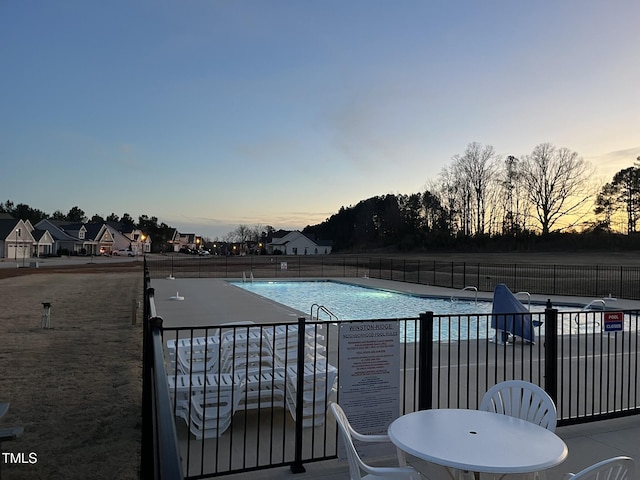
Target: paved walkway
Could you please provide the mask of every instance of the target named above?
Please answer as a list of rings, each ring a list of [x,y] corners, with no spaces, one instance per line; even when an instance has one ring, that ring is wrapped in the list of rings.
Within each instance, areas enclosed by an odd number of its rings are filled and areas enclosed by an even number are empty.
[[[306,316],[309,312],[300,312],[237,288],[222,279],[153,279],[151,285],[156,291],[156,303],[158,312],[163,318],[166,326],[198,326],[250,320],[257,323],[294,322],[299,315]],[[557,432],[569,446],[569,456],[564,463],[548,472],[548,480],[561,480],[566,472],[575,472],[600,460],[618,455],[629,455],[635,459],[640,469],[640,415],[624,418],[562,427],[558,427]],[[252,479],[349,479],[347,461],[332,460],[305,464],[306,473],[294,474],[286,467],[224,476],[233,480]],[[447,298],[461,291],[434,287],[371,279],[342,279],[356,283],[418,294],[439,295]],[[443,470],[409,458],[410,463],[432,480],[450,480]],[[585,305],[591,300],[577,297],[551,297],[554,303]],[[640,308],[640,302],[617,300],[614,305],[622,310]],[[531,301],[546,302],[547,296],[534,296]],[[479,293],[479,298],[491,299],[491,294]],[[172,300],[178,294],[185,300]]]

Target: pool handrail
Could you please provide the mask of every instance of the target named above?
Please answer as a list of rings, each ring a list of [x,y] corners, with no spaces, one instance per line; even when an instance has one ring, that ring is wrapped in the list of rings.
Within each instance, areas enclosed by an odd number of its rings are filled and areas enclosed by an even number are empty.
[[[529,292],[525,291],[521,291],[514,294],[515,297],[518,297],[518,295],[526,295],[528,298],[527,310],[531,311],[531,295]]]
[[[474,291],[475,293],[475,302],[477,305],[478,297],[478,288],[474,286],[466,286],[463,288],[459,290],[461,291],[457,292],[459,294],[465,291]],[[456,294],[455,294],[451,296],[450,301],[452,303],[457,299]]]
[[[586,305],[581,309],[581,312],[585,312],[606,311],[606,303],[605,299],[593,299]],[[574,321],[578,326],[580,325],[579,318],[579,314],[574,315]],[[594,318],[593,322],[595,326],[599,326],[601,322],[599,322]],[[591,308],[596,305],[600,305],[602,309]]]
[[[329,321],[339,322],[340,320],[338,316],[332,312],[325,306],[315,303],[311,305],[310,316],[311,321],[320,321],[319,316],[320,312],[326,313],[329,317]],[[314,309],[316,310],[316,315],[314,319]]]

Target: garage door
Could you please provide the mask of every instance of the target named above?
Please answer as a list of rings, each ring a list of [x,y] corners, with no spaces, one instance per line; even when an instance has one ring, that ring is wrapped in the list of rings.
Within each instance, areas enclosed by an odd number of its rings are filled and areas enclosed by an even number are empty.
[[[14,244],[8,244],[8,250],[7,259],[17,259],[19,260],[23,258],[29,258],[29,244],[23,245],[18,244],[17,246]]]

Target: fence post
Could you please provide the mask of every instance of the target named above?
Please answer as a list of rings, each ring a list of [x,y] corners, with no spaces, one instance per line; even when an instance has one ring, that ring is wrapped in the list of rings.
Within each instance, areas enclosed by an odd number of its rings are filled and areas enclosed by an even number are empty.
[[[294,456],[294,461],[290,467],[292,473],[304,473],[306,470],[303,465],[302,460],[303,423],[304,407],[303,403],[304,399],[304,376],[305,344],[306,338],[305,333],[305,317],[299,317],[298,320],[297,370],[296,387],[296,411]]]
[[[142,408],[141,449],[140,465],[141,478],[146,479],[152,477],[153,469],[153,422],[151,381],[153,358],[151,347],[151,335],[149,305],[149,298],[154,295],[154,288],[148,288],[146,276],[145,277],[144,303],[143,318],[143,337]]]
[[[545,381],[544,388],[557,405],[557,361],[558,355],[557,340],[558,336],[557,332],[558,310],[553,308],[550,298],[546,304],[545,315],[545,338],[544,342],[545,352]]]
[[[452,260],[451,265],[451,283],[450,287],[453,288],[454,288],[454,263]]]
[[[420,330],[419,341],[419,389],[418,406],[419,410],[432,409],[432,404],[433,356],[433,312],[428,311],[419,315],[419,326]]]
[[[466,262],[463,262],[463,279],[462,288],[466,287],[467,286],[466,275]]]

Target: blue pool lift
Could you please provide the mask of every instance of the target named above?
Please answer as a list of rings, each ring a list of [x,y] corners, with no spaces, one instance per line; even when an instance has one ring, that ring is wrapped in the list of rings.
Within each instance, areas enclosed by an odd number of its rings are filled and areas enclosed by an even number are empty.
[[[535,345],[535,336],[534,325],[531,314],[526,306],[519,301],[506,285],[501,283],[496,285],[494,292],[491,321],[491,328],[496,329],[496,342],[501,343],[507,343],[511,336],[520,337],[525,341]]]

